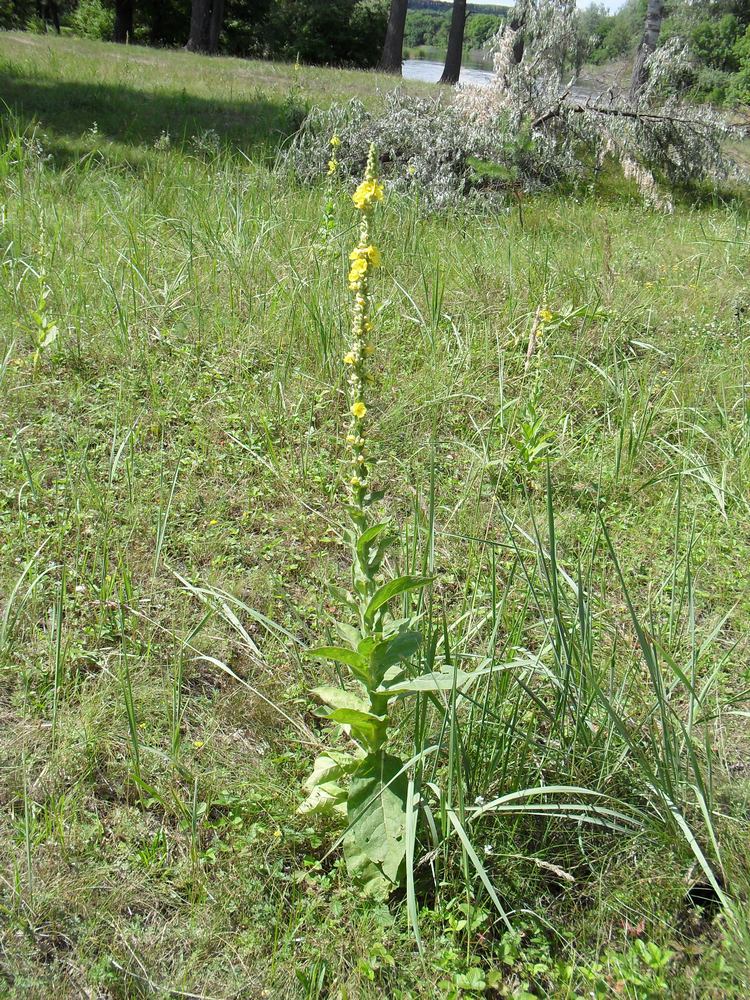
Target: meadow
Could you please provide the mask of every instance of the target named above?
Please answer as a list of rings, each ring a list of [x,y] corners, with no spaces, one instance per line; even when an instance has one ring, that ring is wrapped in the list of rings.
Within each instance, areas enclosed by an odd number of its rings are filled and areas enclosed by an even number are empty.
[[[428,640],[418,658],[488,670],[466,701],[447,690],[403,704],[393,738],[406,757],[430,754],[424,777],[441,790],[435,830],[415,833],[413,878],[387,902],[364,898],[341,861],[336,821],[296,813],[316,752],[345,741],[319,718],[310,688],[343,682],[335,668],[303,655],[331,635],[329,586],[347,584],[341,535],[347,406],[342,362],[350,332],[349,253],[357,238],[351,183],[335,185],[331,227],[321,236],[326,184],[302,186],[276,164],[308,106],[357,95],[376,106],[393,81],[371,73],[289,66],[12,33],[0,34],[0,865],[0,997],[400,998],[469,997],[746,997],[749,986],[750,622],[750,237],[746,199],[734,190],[681,196],[672,215],[645,210],[635,188],[607,173],[590,189],[428,214],[416,198],[387,193],[371,223],[383,260],[374,284],[373,448],[398,542],[390,558],[395,572],[424,572],[435,580],[416,607]],[[485,803],[538,787],[565,789],[561,799],[521,796],[482,814]],[[520,655],[534,658],[534,672],[496,669]],[[610,813],[590,809],[587,789],[605,796]],[[544,328],[529,355],[529,334],[541,314]]]

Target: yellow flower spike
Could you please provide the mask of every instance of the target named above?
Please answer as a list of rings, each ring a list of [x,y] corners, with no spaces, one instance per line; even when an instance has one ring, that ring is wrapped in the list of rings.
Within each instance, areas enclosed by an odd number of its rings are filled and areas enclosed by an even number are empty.
[[[335,174],[338,166],[338,162],[334,159],[328,160],[328,176]]]
[[[356,357],[353,352],[349,352],[344,356],[343,360],[346,365],[354,365],[356,362]]]
[[[338,135],[334,134],[331,138],[330,142],[330,146],[335,150],[337,148],[341,145],[341,141]]]
[[[367,409],[364,403],[360,399],[351,405],[351,412],[354,417],[358,419],[362,419],[367,413]]]
[[[358,280],[366,274],[368,269],[368,261],[363,258],[358,258],[352,262],[349,274],[349,281],[352,282]]]
[[[370,209],[376,201],[382,200],[383,196],[383,186],[377,181],[373,179],[361,182],[354,193],[352,199],[356,207],[361,210],[366,211]]]

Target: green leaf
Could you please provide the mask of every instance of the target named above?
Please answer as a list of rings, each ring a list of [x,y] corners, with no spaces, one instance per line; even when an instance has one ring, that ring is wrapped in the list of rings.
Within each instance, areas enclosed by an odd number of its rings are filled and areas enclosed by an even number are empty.
[[[458,669],[425,674],[412,679],[403,680],[384,685],[378,689],[378,693],[386,693],[390,695],[416,693],[450,691],[454,688],[462,692],[486,671],[480,671],[469,673]]]
[[[369,653],[369,672],[372,686],[380,685],[388,669],[398,663],[408,660],[418,649],[422,640],[421,632],[416,631],[403,631],[392,638],[383,640],[375,645]]]
[[[307,651],[307,655],[312,657],[331,660],[348,665],[356,677],[366,683],[368,678],[368,661],[357,652],[346,647],[332,646],[325,646],[311,649]]]
[[[330,720],[350,727],[353,736],[367,749],[372,750],[377,748],[383,741],[387,727],[387,719],[383,716],[377,716],[357,708],[342,707],[334,709],[327,717]]]
[[[409,783],[401,760],[384,752],[367,756],[352,778],[347,801],[347,815],[349,827],[344,839],[344,852],[350,874],[364,882],[363,889],[367,895],[383,899],[399,885],[406,848],[406,803]]]
[[[334,627],[343,641],[349,643],[353,650],[357,650],[357,646],[361,640],[361,634],[358,629],[346,623],[334,622]]]
[[[348,608],[358,614],[358,604],[351,594],[345,589],[331,584],[328,588],[330,595],[342,606]]]
[[[312,695],[334,710],[341,709],[350,709],[368,714],[368,704],[361,698],[355,694],[340,687],[332,686],[321,686],[311,691]]]
[[[304,815],[326,813],[345,813],[346,807],[347,791],[335,782],[331,781],[318,784],[310,791],[307,797],[297,810],[298,815]]]
[[[306,800],[299,806],[297,812],[303,814],[330,812],[345,812],[346,790],[339,785],[338,781],[354,771],[360,765],[360,760],[349,754],[332,750],[323,752],[315,761],[312,772],[303,785],[304,791],[308,793]]]
[[[432,582],[433,577],[415,576],[403,576],[389,582],[378,589],[371,599],[365,612],[365,621],[371,623],[377,611],[393,598],[410,590],[423,588]]]
[[[368,558],[368,550],[371,545],[378,537],[384,531],[388,528],[388,523],[380,523],[372,526],[362,533],[357,542],[356,547],[358,557],[363,566],[367,566]]]

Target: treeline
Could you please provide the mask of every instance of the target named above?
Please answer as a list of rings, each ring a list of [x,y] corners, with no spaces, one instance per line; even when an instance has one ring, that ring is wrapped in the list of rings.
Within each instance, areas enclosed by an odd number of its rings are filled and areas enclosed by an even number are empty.
[[[697,3],[689,0],[666,0],[660,38],[661,45],[676,39],[684,41],[689,47],[691,59],[685,83],[698,99],[719,103],[750,103],[750,0],[701,0]],[[578,47],[588,62],[600,65],[622,57],[631,55],[642,33],[647,0],[629,0],[620,11],[611,15],[603,4],[596,4],[578,14]]]
[[[407,48],[426,46],[445,49],[447,46],[452,13],[450,6],[445,4],[434,4],[428,7],[425,0],[425,6],[418,9],[410,8],[407,14],[404,36],[404,43]],[[470,5],[464,31],[464,49],[482,49],[499,30],[503,22],[505,11],[501,8],[489,8],[493,13],[478,13],[476,5]]]
[[[86,37],[170,47],[185,46],[195,51],[220,52],[231,55],[300,60],[304,62],[370,67],[376,65],[382,52],[388,15],[388,0],[219,0],[59,0],[0,0],[0,27],[34,30],[69,30]]]

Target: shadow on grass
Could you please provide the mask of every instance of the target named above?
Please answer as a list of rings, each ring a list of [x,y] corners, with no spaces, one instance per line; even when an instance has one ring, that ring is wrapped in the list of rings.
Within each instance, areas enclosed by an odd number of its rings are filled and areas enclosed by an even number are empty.
[[[300,125],[300,110],[283,99],[274,100],[260,93],[229,99],[204,98],[190,94],[185,90],[148,90],[129,85],[68,81],[46,76],[42,73],[24,74],[15,66],[0,63],[0,119],[15,117],[22,129],[39,122],[51,141],[53,157],[66,159],[70,152],[64,145],[54,149],[55,140],[68,140],[75,146],[95,123],[99,137],[138,151],[150,148],[167,132],[173,145],[187,149],[192,138],[212,129],[223,146],[240,149],[255,160],[271,159],[278,148]]]

